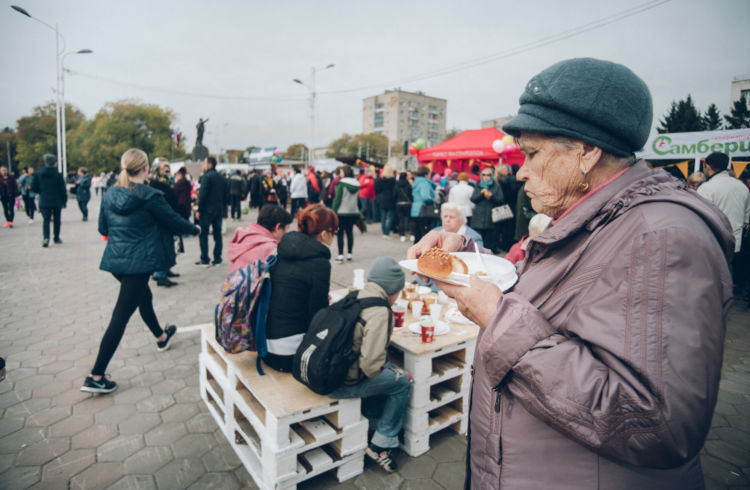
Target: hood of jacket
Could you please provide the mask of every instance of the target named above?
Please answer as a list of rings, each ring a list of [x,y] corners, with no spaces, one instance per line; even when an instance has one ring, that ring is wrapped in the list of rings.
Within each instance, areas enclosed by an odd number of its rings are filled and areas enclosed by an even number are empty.
[[[236,260],[245,253],[251,252],[255,249],[261,247],[271,247],[276,248],[277,242],[269,230],[258,224],[253,223],[245,227],[239,228],[236,230],[232,240],[227,247],[227,255],[230,263]]]
[[[162,192],[147,185],[143,184],[137,184],[130,189],[124,187],[116,186],[108,190],[106,194],[110,202],[112,211],[117,214],[122,215],[128,215],[133,213],[145,205],[148,200],[159,194],[163,194]]]
[[[351,191],[358,191],[360,187],[361,187],[359,182],[355,179],[350,177],[346,177],[341,179],[337,182],[345,186],[345,187]]]
[[[700,217],[711,230],[728,260],[731,260],[734,249],[734,240],[728,220],[720,210],[705,200],[698,197],[696,193],[688,188],[685,182],[676,179],[665,171],[649,169],[645,161],[639,161],[607,186],[614,186],[612,190],[607,192],[599,192],[579,204],[571,214],[556,222],[533,241],[544,245],[562,241],[582,228],[593,230],[602,224],[615,219],[619,216],[641,205],[656,202],[673,203],[687,208]]]
[[[330,249],[324,244],[304,233],[294,231],[284,234],[278,245],[278,255],[286,260],[305,260],[318,257],[323,257],[327,259],[331,257]]]

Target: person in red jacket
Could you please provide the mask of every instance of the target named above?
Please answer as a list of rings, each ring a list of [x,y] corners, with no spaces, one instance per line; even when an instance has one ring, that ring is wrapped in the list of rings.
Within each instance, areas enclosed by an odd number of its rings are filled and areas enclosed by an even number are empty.
[[[375,189],[375,179],[373,175],[374,172],[368,172],[364,169],[360,169],[360,174],[358,178],[360,185],[359,198],[360,210],[363,214],[368,224],[373,222],[375,218],[374,213]]]

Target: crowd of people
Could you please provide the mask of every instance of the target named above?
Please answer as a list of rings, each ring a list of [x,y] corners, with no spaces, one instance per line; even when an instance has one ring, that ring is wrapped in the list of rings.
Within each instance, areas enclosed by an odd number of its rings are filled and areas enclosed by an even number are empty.
[[[154,312],[149,276],[166,286],[175,260],[175,236],[200,235],[200,266],[222,264],[222,219],[242,219],[242,200],[259,209],[257,221],[237,229],[226,251],[231,271],[275,254],[278,261],[270,271],[271,292],[266,329],[269,367],[286,373],[315,313],[328,305],[332,264],[353,260],[355,228],[378,222],[382,236],[416,241],[406,255],[415,259],[435,245],[449,251],[509,252],[508,258],[517,263],[518,282],[507,292],[474,275],[467,288],[435,280],[425,283],[455,299],[461,312],[481,329],[472,371],[466,482],[468,488],[527,488],[605,486],[616,488],[695,488],[703,481],[699,457],[716,405],[727,319],[734,288],[748,267],[740,258],[747,246],[750,194],[745,183],[728,175],[728,155],[714,153],[706,158],[703,176],[691,176],[687,184],[634,158],[649,136],[653,112],[649,87],[626,66],[587,58],[558,62],[532,78],[520,98],[520,112],[502,128],[517,139],[525,159],[523,167],[477,165],[468,172],[432,173],[426,165],[412,171],[341,166],[331,174],[313,169],[220,176],[214,158],[207,158],[196,195],[183,167],[173,180],[168,163],[149,167],[146,153],[133,148],[122,154],[120,174],[103,195],[97,231],[109,238],[99,267],[120,282],[120,290],[95,363],[80,390],[108,394],[118,387],[104,373],[136,308],[163,352],[177,331],[174,325],[162,328]],[[362,397],[364,410],[375,403],[380,407],[366,454],[386,471],[396,471],[394,455],[411,388],[410,374],[386,361],[393,326],[392,306],[405,284],[404,272],[391,256],[375,259],[359,298],[380,298],[384,305],[363,311],[353,333],[353,359],[345,384],[330,394],[336,398]],[[45,155],[43,168],[16,181],[0,166],[0,189],[7,222],[14,220],[5,203],[19,195],[32,200],[37,193],[44,221],[43,246],[48,246],[52,221],[54,242],[60,243],[60,208],[66,205],[67,192],[53,155]],[[91,188],[102,187],[80,169],[76,194],[84,222]],[[494,210],[508,203],[514,218],[496,221]],[[208,229],[214,238],[213,258],[208,255]]]

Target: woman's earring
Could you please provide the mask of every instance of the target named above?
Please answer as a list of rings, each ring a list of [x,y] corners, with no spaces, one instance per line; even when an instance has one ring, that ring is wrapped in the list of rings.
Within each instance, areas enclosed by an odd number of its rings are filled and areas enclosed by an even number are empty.
[[[579,184],[579,192],[584,193],[588,192],[589,188],[590,187],[588,182],[587,181],[587,172],[583,171],[583,182]]]

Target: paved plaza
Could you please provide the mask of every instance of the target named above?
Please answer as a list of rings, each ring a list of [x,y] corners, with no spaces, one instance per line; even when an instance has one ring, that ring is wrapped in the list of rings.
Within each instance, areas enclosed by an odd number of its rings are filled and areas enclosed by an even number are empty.
[[[198,388],[199,333],[196,328],[178,332],[169,351],[158,353],[154,339],[138,315],[134,315],[107,371],[120,387],[111,395],[91,395],[78,389],[91,368],[117,296],[118,282],[109,274],[97,269],[105,244],[97,233],[98,197],[91,201],[91,221],[82,222],[74,199],[63,212],[62,244],[41,248],[41,219],[30,225],[20,213],[14,229],[0,229],[0,356],[7,358],[8,377],[0,386],[0,489],[49,488],[175,489],[180,488],[256,488],[252,481],[201,401]],[[750,488],[750,310],[739,300],[731,310],[719,401],[702,457],[708,488]],[[389,475],[367,460],[364,473],[342,484],[327,474],[301,484],[299,488],[383,489],[462,488],[464,475],[465,437],[446,430],[431,438],[431,451],[418,458],[398,455],[399,472]],[[192,265],[199,257],[197,238],[189,238],[174,270],[180,274],[177,288],[159,288],[151,281],[155,309],[162,325],[193,326],[211,322],[221,283],[229,266],[203,268]],[[355,267],[367,269],[378,255],[404,258],[409,242],[382,239],[378,223],[364,235],[355,230],[354,262],[332,265],[332,288],[349,287]],[[225,246],[235,228],[256,218],[253,212],[238,222],[228,220]]]

